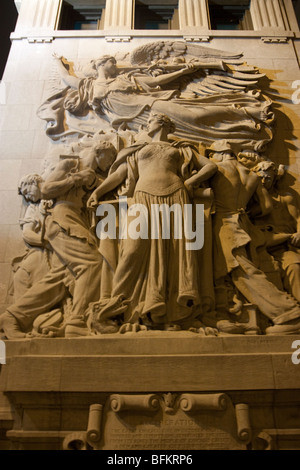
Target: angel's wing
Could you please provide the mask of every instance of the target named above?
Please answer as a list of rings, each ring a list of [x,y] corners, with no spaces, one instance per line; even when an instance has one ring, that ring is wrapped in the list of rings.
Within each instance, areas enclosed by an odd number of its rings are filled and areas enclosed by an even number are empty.
[[[130,61],[132,65],[150,64],[159,60],[164,60],[168,58],[185,57],[187,62],[188,61],[193,58],[197,58],[200,60],[222,59],[237,60],[241,58],[243,54],[229,54],[226,52],[201,46],[197,44],[186,43],[182,41],[158,41],[149,43],[139,47],[132,51],[130,55]]]
[[[190,83],[187,86],[186,90],[191,91],[201,96],[205,96],[218,93],[241,92],[245,92],[249,90],[257,89],[259,80],[266,75],[260,73],[255,67],[244,65],[233,65],[225,62],[226,71],[209,69],[206,72],[205,78],[195,79]]]
[[[241,92],[257,88],[259,80],[266,75],[260,73],[255,67],[245,64],[242,58],[243,54],[230,54],[227,52],[202,46],[197,44],[187,43],[180,41],[157,41],[139,47],[132,52],[130,56],[130,63],[137,66],[163,63],[171,65],[181,60],[186,63],[202,63],[202,69],[190,75],[182,77],[175,88],[198,94],[197,95],[203,96],[212,95],[218,93],[227,93],[235,91]],[[213,67],[212,62],[218,63],[222,63],[223,67],[217,66]],[[172,87],[173,89],[175,84],[173,81]],[[204,67],[207,62],[207,68]]]

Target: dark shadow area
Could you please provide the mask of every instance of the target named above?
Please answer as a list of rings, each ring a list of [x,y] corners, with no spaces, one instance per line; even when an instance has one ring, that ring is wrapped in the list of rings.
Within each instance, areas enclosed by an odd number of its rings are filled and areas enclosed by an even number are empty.
[[[178,0],[168,0],[170,1],[162,0],[160,3],[147,0],[136,0],[135,5],[135,13],[134,17],[135,19],[134,29],[161,30],[165,30],[170,29],[170,22],[172,19],[174,14],[174,10],[178,8]]]
[[[91,2],[83,2],[79,3],[72,0],[68,0],[68,2],[63,0],[62,5],[60,19],[58,27],[59,30],[95,30],[100,29],[100,22],[102,15],[102,13],[105,8],[106,0],[101,0],[95,5]]]
[[[250,0],[241,0],[237,1],[233,0],[209,0],[208,2],[210,15],[211,27],[212,30],[236,30],[240,29],[240,21],[242,21],[247,10],[249,10],[250,4]]]
[[[0,80],[2,79],[5,68],[11,45],[10,34],[14,31],[18,15],[17,9],[15,5],[14,0],[2,0],[0,3]]]

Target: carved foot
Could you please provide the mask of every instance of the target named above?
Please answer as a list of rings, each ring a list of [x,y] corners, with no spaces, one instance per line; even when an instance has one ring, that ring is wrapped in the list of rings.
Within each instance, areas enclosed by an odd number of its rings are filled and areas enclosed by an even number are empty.
[[[271,327],[266,328],[266,335],[287,335],[300,334],[300,319],[299,319],[292,321],[285,324],[279,325],[269,326]]]
[[[124,313],[128,309],[129,300],[125,300],[124,296],[112,297],[109,301],[101,302],[97,302],[91,305],[92,313],[96,314],[96,318],[101,322],[109,320],[114,317],[116,317]]]
[[[0,331],[1,329],[4,331],[5,337],[9,340],[19,339],[27,337],[26,336],[26,334],[22,332],[15,317],[10,313],[6,312],[0,316]]]
[[[251,325],[244,323],[232,322],[228,320],[221,320],[217,322],[217,326],[218,330],[222,333],[232,334],[251,335],[256,335],[260,333],[260,331],[259,327]]]
[[[139,323],[125,323],[120,327],[119,332],[119,333],[124,334],[129,332],[133,332],[136,333],[140,331],[148,331],[147,326],[139,324]]]
[[[218,336],[218,332],[217,327],[204,324],[203,322],[198,320],[194,320],[192,324],[189,326],[188,331],[198,334],[201,336]]]
[[[96,334],[111,334],[116,333],[119,331],[120,327],[117,321],[112,320],[108,320],[106,321],[93,323],[93,329]]]
[[[167,331],[172,331],[176,332],[177,331],[181,331],[183,329],[180,325],[176,324],[167,324],[164,326],[164,330]]]
[[[207,327],[203,325],[202,327],[198,328],[193,327],[189,328],[189,331],[199,334],[201,336],[218,336],[218,329],[210,327]]]
[[[86,323],[83,319],[83,317],[74,317],[70,319],[66,322],[65,329],[65,337],[69,338],[78,337],[83,337],[90,336],[91,334],[89,328],[88,328]]]

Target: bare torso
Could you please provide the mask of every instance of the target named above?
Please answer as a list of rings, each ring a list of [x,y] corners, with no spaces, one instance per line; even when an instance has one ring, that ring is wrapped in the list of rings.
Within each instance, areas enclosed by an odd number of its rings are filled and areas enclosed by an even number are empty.
[[[181,187],[184,187],[182,179],[179,175],[181,156],[179,151],[167,142],[150,143],[144,147],[139,151],[137,160],[138,166],[139,178],[136,187],[136,191],[141,191],[150,192],[151,194],[166,195]]]
[[[214,192],[216,205],[217,209],[232,212],[245,208],[258,187],[258,176],[240,164],[234,159],[232,159],[217,163],[218,171],[213,178],[211,184]]]

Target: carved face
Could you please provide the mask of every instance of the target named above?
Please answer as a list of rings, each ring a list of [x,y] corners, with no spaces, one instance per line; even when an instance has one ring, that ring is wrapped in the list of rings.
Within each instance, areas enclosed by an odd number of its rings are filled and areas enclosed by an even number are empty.
[[[257,172],[257,174],[261,179],[263,186],[268,190],[270,190],[272,187],[274,183],[276,176],[276,172],[271,168],[267,169],[259,169]]]
[[[163,125],[160,121],[156,116],[153,116],[149,118],[147,125],[147,131],[149,135],[150,136],[156,135],[155,134],[155,133],[162,129]]]
[[[21,193],[26,200],[27,201],[35,203],[39,201],[41,198],[41,192],[40,187],[38,183],[33,181],[24,185],[21,191]]]
[[[98,156],[97,154],[96,160],[98,167],[101,171],[106,172],[108,171],[115,160],[116,157],[114,152],[112,150],[108,149],[107,150],[103,150],[99,151]]]
[[[117,69],[115,60],[112,58],[108,60],[103,64],[101,66],[104,70],[105,74],[109,77],[115,77],[117,74]]]

